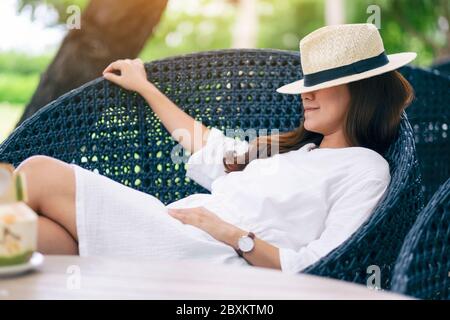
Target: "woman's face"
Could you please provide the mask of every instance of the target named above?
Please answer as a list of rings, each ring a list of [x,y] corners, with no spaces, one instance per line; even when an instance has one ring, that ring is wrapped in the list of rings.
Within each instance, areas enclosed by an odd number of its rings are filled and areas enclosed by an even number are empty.
[[[306,130],[326,135],[331,134],[342,129],[349,106],[350,100],[350,94],[347,84],[336,86],[301,94],[304,108],[304,126]]]

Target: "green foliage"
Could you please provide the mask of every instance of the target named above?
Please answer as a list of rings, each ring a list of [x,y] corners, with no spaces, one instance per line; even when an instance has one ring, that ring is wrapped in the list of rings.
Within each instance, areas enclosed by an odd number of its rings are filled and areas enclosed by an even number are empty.
[[[0,102],[0,143],[8,136],[13,129],[15,125],[19,119],[24,109],[24,105],[14,105]]]
[[[441,54],[444,47],[448,47],[448,35],[439,28],[438,20],[441,15],[449,21],[450,1],[446,0],[345,0],[345,7],[348,23],[366,22],[371,13],[366,13],[368,5],[378,5],[381,10],[381,33],[388,53],[407,51],[418,51],[419,56],[415,63],[421,65],[430,65],[436,57]],[[212,17],[202,12],[196,14],[166,10],[160,23],[154,35],[147,43],[140,55],[143,60],[151,60],[184,53],[206,50],[211,50],[230,47],[232,40],[231,30],[236,12],[226,12],[222,15]],[[259,0],[258,5],[259,24],[258,31],[258,47],[297,50],[299,40],[308,33],[324,25],[324,0]],[[53,8],[59,13],[59,22],[65,21],[67,17],[67,7],[72,4],[84,9],[90,0],[18,0],[20,10],[27,6],[35,7],[44,4]],[[168,46],[167,41],[168,37],[177,37],[183,39],[178,46]],[[213,2],[226,2],[230,5],[234,1],[216,0],[198,0],[201,5],[205,6]],[[207,33],[208,26],[212,31]]]
[[[234,21],[234,6],[228,5],[222,15],[218,16],[210,16],[203,12],[196,13],[198,14],[166,10],[163,14],[160,22],[155,29],[153,34],[140,54],[140,58],[145,61],[149,61],[166,57],[200,51],[230,48],[232,37],[231,31]],[[212,2],[211,0],[198,0],[205,5]],[[170,42],[178,42],[180,44],[171,46]]]
[[[14,73],[23,75],[27,75],[39,73],[43,72],[51,61],[53,56],[51,54],[35,56],[32,56],[25,53],[15,52],[0,52],[0,74],[5,73]]]
[[[429,66],[444,47],[448,46],[445,31],[440,29],[438,20],[441,16],[449,22],[450,1],[446,0],[347,0],[347,19],[349,23],[359,23],[366,22],[370,14],[366,13],[368,5],[378,5],[380,8],[380,32],[382,36],[387,53],[394,53],[404,51],[413,51],[418,52],[418,57],[414,63],[424,66]]]
[[[0,102],[7,102],[21,105],[28,102],[39,82],[39,75],[44,72],[51,60],[53,55],[30,56],[24,53],[12,52],[4,52],[0,54]]]
[[[262,13],[259,19],[259,24],[258,47],[265,48],[274,48],[290,50],[299,50],[299,40],[314,30],[324,25],[324,0],[293,0],[289,1],[269,0],[260,0],[260,4]]]
[[[39,75],[35,73],[31,74],[5,73],[0,73],[0,102],[7,102],[17,104],[24,104],[28,102],[32,95],[38,84],[39,79]]]

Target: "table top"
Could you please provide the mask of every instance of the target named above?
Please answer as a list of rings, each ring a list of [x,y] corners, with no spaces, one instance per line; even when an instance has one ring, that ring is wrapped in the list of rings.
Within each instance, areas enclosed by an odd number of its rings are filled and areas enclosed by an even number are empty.
[[[303,274],[294,275],[267,268],[230,266],[202,263],[198,261],[167,262],[142,259],[65,256],[45,256],[44,264],[36,271],[19,276],[0,278],[0,299],[162,299],[181,300],[185,299],[200,300],[238,300],[270,300],[291,299],[295,300],[308,299],[409,299],[407,297],[383,291],[376,291],[360,285]]]

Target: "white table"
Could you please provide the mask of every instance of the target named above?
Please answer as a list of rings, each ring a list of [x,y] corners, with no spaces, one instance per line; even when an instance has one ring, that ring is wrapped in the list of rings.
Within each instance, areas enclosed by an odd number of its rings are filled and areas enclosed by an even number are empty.
[[[408,299],[406,297],[386,292],[370,290],[364,286],[307,275],[289,275],[276,270],[255,267],[245,268],[235,266],[207,265],[192,261],[176,262],[156,262],[143,259],[118,259],[98,257],[56,256],[46,256],[43,266],[37,271],[20,276],[9,278],[0,278],[0,299],[172,299],[176,300],[189,299],[240,299],[244,300],[257,299]]]

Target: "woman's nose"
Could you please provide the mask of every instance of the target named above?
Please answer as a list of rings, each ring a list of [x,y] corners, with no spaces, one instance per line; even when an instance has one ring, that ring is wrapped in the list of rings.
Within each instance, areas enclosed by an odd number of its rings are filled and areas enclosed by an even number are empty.
[[[306,92],[308,93],[303,93],[301,94],[302,100],[313,100],[314,98],[314,92]]]

